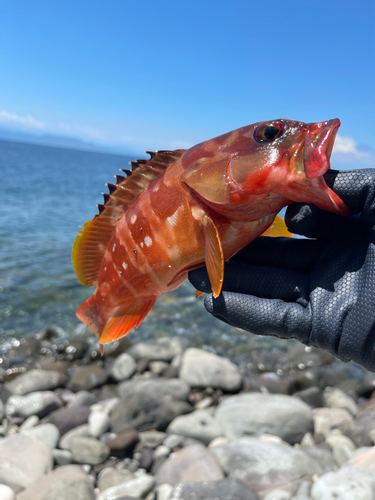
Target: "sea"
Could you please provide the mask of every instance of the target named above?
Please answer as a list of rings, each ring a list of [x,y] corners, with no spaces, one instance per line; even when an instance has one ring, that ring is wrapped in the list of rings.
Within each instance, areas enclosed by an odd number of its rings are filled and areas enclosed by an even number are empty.
[[[82,286],[77,280],[72,264],[71,256],[72,246],[80,227],[97,213],[96,204],[103,202],[102,192],[108,192],[105,182],[114,182],[113,178],[121,168],[128,168],[128,162],[135,159],[125,156],[0,140],[0,352],[10,345],[47,327],[54,327],[63,338],[82,337],[96,340],[92,333],[75,316],[76,309],[93,293],[93,289]],[[177,335],[186,337],[190,344],[218,352],[226,353],[232,349],[249,343],[249,334],[225,324],[211,317],[204,309],[202,297],[196,299],[194,289],[188,282],[175,291],[160,296],[154,307],[140,327],[128,335],[132,342],[160,337]]]

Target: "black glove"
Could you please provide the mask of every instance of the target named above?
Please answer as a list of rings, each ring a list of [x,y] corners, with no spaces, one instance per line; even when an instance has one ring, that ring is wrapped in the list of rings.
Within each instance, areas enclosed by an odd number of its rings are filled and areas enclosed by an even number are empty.
[[[342,172],[330,170],[324,176],[327,184],[347,203],[353,214],[346,217],[320,210],[316,206],[296,203],[289,206],[286,213],[286,222],[290,231],[315,240],[260,237],[232,258],[225,267],[223,293],[215,300],[211,294],[206,296],[204,304],[208,312],[231,325],[262,335],[272,335],[282,338],[294,338],[303,343],[325,349],[345,362],[352,360],[375,372],[375,168]],[[210,293],[211,289],[209,280],[205,267],[189,273],[189,281],[199,290]]]

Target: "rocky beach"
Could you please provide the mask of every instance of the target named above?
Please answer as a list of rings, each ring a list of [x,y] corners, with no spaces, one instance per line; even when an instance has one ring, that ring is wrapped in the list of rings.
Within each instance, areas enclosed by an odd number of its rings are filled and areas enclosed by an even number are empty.
[[[293,341],[284,344],[286,349],[251,349],[251,335],[247,352],[236,363],[205,348],[192,347],[183,337],[163,337],[131,345],[127,338],[106,346],[104,358],[98,354],[98,345],[83,339],[62,339],[54,328],[47,328],[35,335],[13,343],[1,360],[2,374],[0,412],[0,500],[7,500],[206,500],[306,500],[351,499],[372,500],[375,496],[375,376],[355,365],[342,363],[323,351],[303,346]]]

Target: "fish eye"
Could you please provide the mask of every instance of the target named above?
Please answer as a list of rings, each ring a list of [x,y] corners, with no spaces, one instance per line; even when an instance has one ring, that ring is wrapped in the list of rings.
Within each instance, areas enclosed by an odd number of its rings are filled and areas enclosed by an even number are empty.
[[[281,136],[284,129],[284,125],[280,120],[279,122],[275,122],[263,124],[256,128],[254,134],[254,138],[259,142],[270,142]]]

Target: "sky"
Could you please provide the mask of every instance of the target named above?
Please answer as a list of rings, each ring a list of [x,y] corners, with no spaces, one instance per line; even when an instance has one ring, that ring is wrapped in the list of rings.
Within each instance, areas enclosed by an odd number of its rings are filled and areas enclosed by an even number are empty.
[[[375,166],[374,116],[375,112],[375,1],[356,2],[344,0],[224,1],[185,1],[67,0],[60,2],[40,0],[0,0],[0,126],[26,132],[74,137],[103,146],[117,146],[136,155],[146,150],[184,148],[242,126],[264,120],[285,118],[309,122],[338,118],[342,121],[334,157],[339,167]]]

